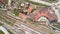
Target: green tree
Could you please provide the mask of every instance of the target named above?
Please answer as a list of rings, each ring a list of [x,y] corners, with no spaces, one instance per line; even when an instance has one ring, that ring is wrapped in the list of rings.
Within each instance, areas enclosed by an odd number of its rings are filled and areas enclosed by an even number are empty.
[[[0,30],[0,34],[4,34],[4,32]]]

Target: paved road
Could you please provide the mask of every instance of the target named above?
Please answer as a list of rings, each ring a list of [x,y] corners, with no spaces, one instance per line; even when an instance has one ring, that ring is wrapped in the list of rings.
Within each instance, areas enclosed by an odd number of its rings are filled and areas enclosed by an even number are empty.
[[[55,7],[52,7],[55,12],[55,14],[56,14],[58,18],[58,22],[60,22],[60,14],[57,8],[56,10]]]
[[[0,31],[1,29],[4,33],[5,34],[10,34],[8,32],[4,27],[0,26]]]
[[[4,24],[2,26],[9,30],[14,34],[18,34],[17,33],[15,30],[17,29],[15,29],[11,26],[7,24],[5,23],[7,22],[0,21],[1,24]]]
[[[52,3],[44,2],[46,1],[36,0],[29,0],[31,1],[43,4],[50,6],[52,5]]]
[[[59,14],[60,11],[57,9],[56,8],[58,8],[59,3],[60,5],[60,0],[59,2],[53,4],[52,8],[54,9],[56,14],[58,18],[58,22],[60,22],[60,12]],[[56,7],[56,6],[57,6],[58,7]]]

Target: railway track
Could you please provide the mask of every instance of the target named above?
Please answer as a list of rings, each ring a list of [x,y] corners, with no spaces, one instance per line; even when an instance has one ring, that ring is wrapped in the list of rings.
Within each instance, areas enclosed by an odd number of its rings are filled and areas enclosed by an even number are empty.
[[[12,21],[13,21],[17,20],[11,16],[10,16],[6,14],[1,14],[0,16],[5,19]]]
[[[0,15],[0,17],[4,18],[5,20],[12,22],[12,24],[14,24],[14,26],[13,27],[16,28],[16,26],[18,26],[17,29],[22,27],[22,28],[25,28],[25,31],[26,29],[31,28],[32,30],[35,30],[35,31],[42,32],[45,34],[46,32],[47,34],[49,33],[49,34],[52,33],[53,31],[52,31],[49,28],[47,28],[47,26],[41,26],[41,25],[38,26],[31,24],[29,22],[23,21],[22,20],[13,17],[13,16],[11,16],[5,13]],[[29,28],[25,28],[25,26]],[[21,25],[24,25],[24,26],[21,26]],[[14,23],[14,22],[16,22]],[[32,31],[30,30],[30,31]],[[17,20],[17,21],[16,21]],[[50,33],[49,32],[50,32]]]

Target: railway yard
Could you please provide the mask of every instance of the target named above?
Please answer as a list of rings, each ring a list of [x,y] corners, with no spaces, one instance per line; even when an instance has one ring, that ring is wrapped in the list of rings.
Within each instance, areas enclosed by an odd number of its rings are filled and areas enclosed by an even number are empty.
[[[0,23],[1,25],[0,26],[4,27],[1,29],[0,30],[2,30],[4,33],[1,33],[1,34],[60,34],[60,11],[59,10],[60,9],[60,1],[59,0],[56,0],[56,1],[55,0],[48,1],[46,0],[46,1],[45,0],[6,0],[5,2],[4,0],[1,1],[1,0],[0,0]],[[5,32],[4,31],[5,30]],[[8,2],[7,2],[8,1]],[[4,28],[5,28],[5,29]],[[3,29],[3,30],[2,30]]]

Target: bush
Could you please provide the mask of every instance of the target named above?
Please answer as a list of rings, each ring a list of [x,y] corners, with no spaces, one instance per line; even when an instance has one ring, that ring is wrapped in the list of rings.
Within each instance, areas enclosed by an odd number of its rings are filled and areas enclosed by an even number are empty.
[[[0,30],[0,34],[4,34],[4,32]]]

